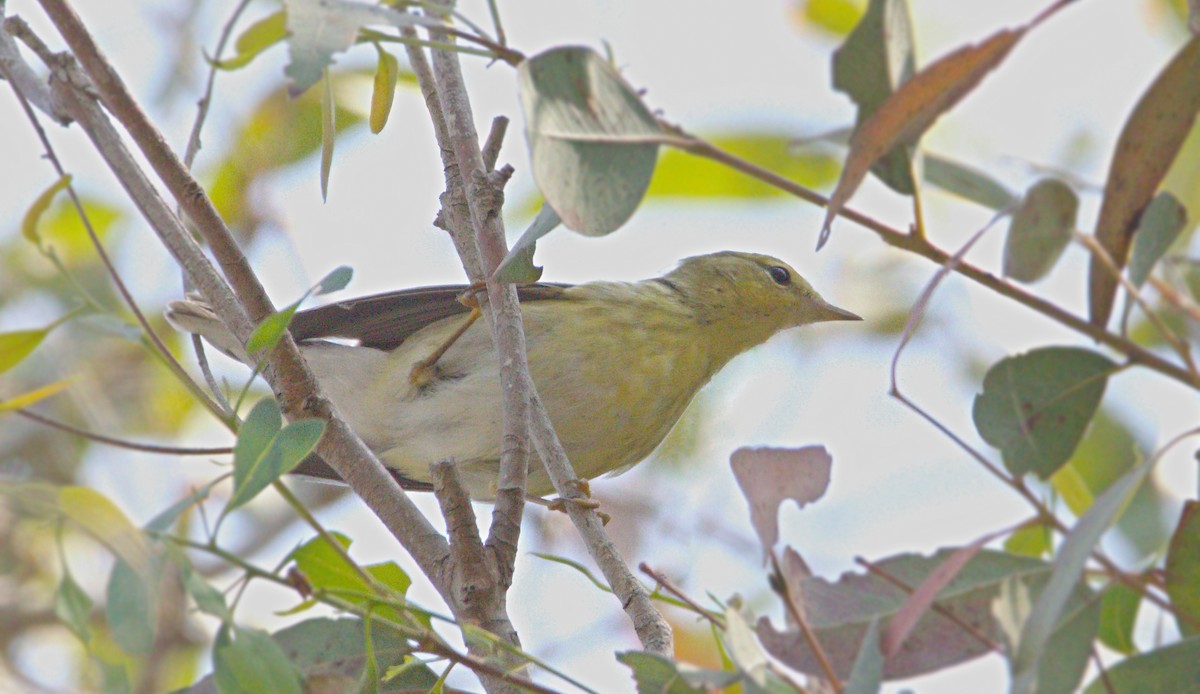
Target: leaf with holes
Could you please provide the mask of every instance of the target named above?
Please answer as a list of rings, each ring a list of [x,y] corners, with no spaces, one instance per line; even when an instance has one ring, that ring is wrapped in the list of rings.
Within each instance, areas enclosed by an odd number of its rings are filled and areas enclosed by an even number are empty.
[[[1097,409],[1105,389],[1108,377],[1118,366],[1098,353],[1078,348],[1048,347],[1004,359],[992,366],[985,377],[982,393],[975,397],[972,415],[976,428],[985,441],[1001,450],[1005,466],[1014,476],[1033,472],[1045,481],[1069,460]]]

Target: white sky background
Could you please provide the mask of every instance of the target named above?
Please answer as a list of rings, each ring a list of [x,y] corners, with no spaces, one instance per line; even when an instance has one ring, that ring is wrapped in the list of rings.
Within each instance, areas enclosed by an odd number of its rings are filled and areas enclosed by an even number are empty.
[[[654,505],[672,531],[613,526],[615,534],[642,534],[630,564],[645,561],[676,577],[694,597],[748,595],[760,613],[782,616],[767,592],[745,505],[728,470],[727,457],[736,446],[826,444],[835,458],[829,495],[800,512],[790,505],[783,513],[783,542],[799,549],[817,573],[831,578],[853,567],[854,556],[880,559],[905,550],[926,553],[1023,520],[1031,511],[934,430],[887,395],[887,370],[896,339],[873,336],[857,324],[830,324],[787,334],[731,364],[702,396],[707,419],[702,443],[684,475],[654,464],[594,485],[597,496],[616,507],[623,496]],[[830,88],[829,56],[835,42],[796,27],[784,2],[553,1],[500,3],[510,43],[528,55],[564,43],[610,44],[625,77],[666,117],[700,134],[753,127],[810,135],[845,125],[854,119],[850,100]],[[1074,138],[1086,134],[1094,145],[1072,170],[1102,185],[1116,134],[1139,95],[1179,44],[1154,19],[1149,1],[1091,0],[1068,8],[1026,37],[1001,67],[932,131],[923,145],[991,172],[1019,191],[1035,180],[1025,163],[1064,164]],[[401,92],[384,135],[357,134],[338,141],[328,203],[321,203],[315,159],[280,177],[270,196],[286,234],[254,257],[277,303],[285,303],[338,264],[349,264],[357,274],[345,296],[463,279],[446,235],[430,225],[443,185],[427,117],[415,91]],[[839,220],[826,251],[813,253],[822,211],[797,200],[739,206],[693,202],[644,206],[624,229],[604,239],[586,239],[561,230],[539,244],[537,260],[551,282],[642,278],[662,273],[684,256],[724,249],[772,253],[794,264],[826,298],[871,320],[915,296],[936,267],[919,260],[903,263],[887,288],[873,281],[885,263],[902,257],[853,224]],[[933,313],[902,360],[901,388],[997,462],[1000,456],[978,440],[968,414],[979,376],[972,352],[987,362],[1044,344],[1090,345],[1040,316],[952,278],[935,298]],[[509,608],[526,648],[601,691],[630,691],[629,673],[610,654],[639,647],[618,607],[572,570],[523,555]],[[149,37],[175,4],[123,2],[78,3],[83,17],[136,94],[147,98],[161,81],[164,46]],[[1034,17],[1049,1],[911,0],[920,66],[957,46]],[[141,522],[177,498],[185,479],[212,475],[203,463],[178,463],[100,451],[90,479]],[[1108,401],[1124,403],[1143,436],[1159,444],[1196,421],[1195,395],[1157,375],[1121,374],[1111,382]],[[519,201],[531,188],[512,68],[463,58],[480,132],[497,113],[514,119],[501,159],[517,167],[508,198]],[[0,164],[0,218],[11,220],[0,233],[14,233],[23,210],[54,178],[31,135],[5,138]],[[217,102],[199,167],[217,157],[228,127],[260,90],[282,79],[283,52],[278,47],[245,70],[218,77]],[[397,558],[395,543],[363,508],[344,502],[323,514],[326,524],[356,537],[355,555],[365,563]],[[935,241],[953,250],[988,220],[990,212],[927,194],[927,225]],[[921,692],[1000,692],[1008,686],[1003,663],[994,657],[913,682]],[[51,130],[51,136],[83,189],[117,196],[80,134]],[[1080,313],[1084,307],[1085,254],[1073,247],[1049,279],[1034,287]],[[163,253],[139,245],[134,288],[150,303],[172,296],[179,286]],[[850,204],[894,226],[908,224],[909,204],[870,181]],[[1194,463],[1183,447],[1162,462],[1159,483],[1181,496],[1196,493]],[[249,623],[278,627],[270,611],[292,607],[292,596],[263,588],[238,615]],[[969,255],[972,262],[998,272],[1004,222]],[[168,141],[181,146],[193,114],[190,108],[162,116]],[[0,99],[2,132],[29,132],[12,98]],[[45,323],[33,308],[0,315],[0,330]],[[34,3],[10,1],[8,13],[25,15],[46,38],[52,36]],[[554,537],[569,538],[565,519],[530,511]],[[270,550],[268,564],[308,534],[295,527]],[[1092,228],[1098,199],[1084,195],[1080,226]],[[486,26],[484,3],[471,0],[462,11]],[[580,547],[560,542],[554,550],[590,565]],[[341,64],[373,60],[375,51],[363,47]],[[414,586],[415,599],[433,602],[432,591]],[[532,531],[523,538],[523,552],[537,549]],[[513,239],[528,222],[510,220]],[[715,539],[714,526],[740,542]],[[149,234],[138,224],[125,233]]]

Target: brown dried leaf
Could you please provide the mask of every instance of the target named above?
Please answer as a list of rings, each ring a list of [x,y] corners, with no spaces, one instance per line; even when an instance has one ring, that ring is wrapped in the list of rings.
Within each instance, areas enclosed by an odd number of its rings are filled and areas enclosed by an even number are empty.
[[[1176,55],[1157,77],[1139,101],[1122,130],[1113,157],[1094,236],[1120,269],[1125,266],[1134,232],[1141,216],[1177,155],[1200,110],[1200,36],[1194,36]],[[1118,281],[1099,258],[1091,258],[1088,291],[1090,321],[1095,325],[1105,327],[1111,315]]]
[[[783,501],[793,498],[800,507],[823,496],[829,484],[832,458],[823,446],[808,446],[796,449],[782,448],[740,448],[731,455],[731,467],[739,485],[750,506],[751,520],[763,546],[765,556],[778,540],[778,510]]]
[[[923,69],[902,85],[856,130],[850,141],[850,151],[841,177],[829,201],[818,247],[827,240],[833,219],[857,189],[875,161],[899,144],[910,144],[922,135],[941,114],[947,111],[979,84],[986,74],[996,67],[1024,34],[1028,26],[1017,29],[1001,31],[980,44],[967,45],[945,56]]]

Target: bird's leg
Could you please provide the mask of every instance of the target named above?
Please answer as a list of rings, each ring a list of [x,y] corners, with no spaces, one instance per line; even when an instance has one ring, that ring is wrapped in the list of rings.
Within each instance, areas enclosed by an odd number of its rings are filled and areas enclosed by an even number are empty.
[[[483,281],[472,283],[458,298],[458,302],[471,309],[462,325],[456,330],[428,357],[417,362],[410,371],[409,380],[415,387],[422,388],[429,384],[434,378],[433,368],[440,357],[483,315],[480,306],[475,294],[486,287]]]
[[[583,508],[596,510],[603,524],[607,525],[611,518],[609,514],[597,510],[600,506],[599,502],[590,497],[590,483],[585,479],[575,479],[567,483],[575,487],[584,494],[584,497],[561,497],[549,500],[531,495],[527,497],[528,501],[541,505],[552,511],[566,512],[567,504],[571,504]]]

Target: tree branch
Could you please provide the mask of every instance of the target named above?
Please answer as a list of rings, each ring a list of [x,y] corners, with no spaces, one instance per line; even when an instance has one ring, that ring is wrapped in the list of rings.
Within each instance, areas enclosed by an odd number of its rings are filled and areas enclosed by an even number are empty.
[[[448,550],[446,542],[409,500],[395,480],[334,411],[332,405],[320,394],[316,383],[290,336],[285,336],[270,357],[272,366],[264,375],[276,391],[290,418],[317,417],[327,421],[327,431],[316,449],[379,518],[432,580]],[[247,261],[204,192],[140,109],[73,10],[62,0],[42,0],[42,5],[90,76],[109,110],[123,123],[168,188],[206,239],[238,295],[258,319],[273,310]],[[81,125],[169,251],[235,334],[244,341],[253,326],[242,305],[134,162],[107,118],[81,86],[84,82],[70,64],[57,65],[51,91]],[[435,579],[439,593],[446,587]]]

